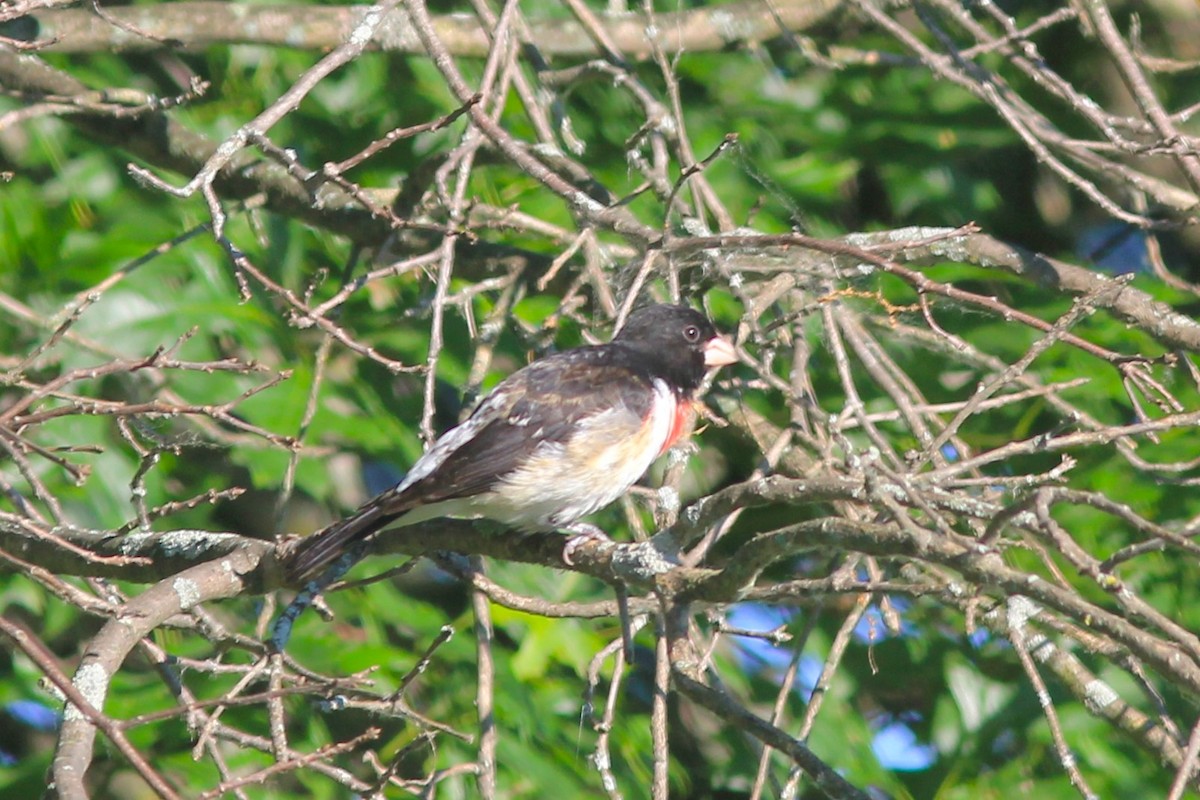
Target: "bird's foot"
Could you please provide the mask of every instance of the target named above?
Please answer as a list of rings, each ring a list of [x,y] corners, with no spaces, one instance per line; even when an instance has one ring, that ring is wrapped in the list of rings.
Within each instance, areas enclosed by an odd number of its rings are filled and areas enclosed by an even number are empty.
[[[582,546],[589,543],[612,543],[610,537],[597,526],[589,523],[576,522],[563,528],[563,530],[573,534],[567,541],[563,549],[563,561],[570,566],[574,564],[573,558],[576,551]]]

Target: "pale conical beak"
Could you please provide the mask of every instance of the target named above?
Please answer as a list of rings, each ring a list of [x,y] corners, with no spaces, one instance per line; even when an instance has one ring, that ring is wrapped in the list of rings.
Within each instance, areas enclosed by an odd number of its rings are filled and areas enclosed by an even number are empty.
[[[718,336],[708,341],[703,347],[705,367],[719,367],[737,363],[738,359],[737,353],[732,343],[726,339]]]

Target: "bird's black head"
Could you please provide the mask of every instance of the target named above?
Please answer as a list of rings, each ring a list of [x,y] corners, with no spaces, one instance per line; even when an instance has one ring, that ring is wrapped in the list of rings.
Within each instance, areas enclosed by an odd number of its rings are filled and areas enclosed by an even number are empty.
[[[633,312],[613,341],[635,351],[653,374],[666,380],[680,391],[693,392],[701,384],[707,368],[734,363],[737,359],[733,346],[718,335],[714,327],[704,315],[686,306],[659,304],[644,307]]]

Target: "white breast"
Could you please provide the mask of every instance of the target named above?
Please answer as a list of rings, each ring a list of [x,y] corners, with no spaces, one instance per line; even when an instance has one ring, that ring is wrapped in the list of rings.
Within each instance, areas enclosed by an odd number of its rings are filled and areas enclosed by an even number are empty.
[[[430,504],[416,508],[393,524],[400,526],[438,517],[490,518],[521,529],[549,530],[565,526],[607,505],[622,495],[646,472],[666,444],[674,423],[677,399],[665,382],[657,379],[653,382],[654,399],[648,425],[637,411],[621,405],[587,419],[568,442],[543,442],[519,469],[502,481],[493,491],[471,497]],[[454,450],[475,432],[471,420],[439,441],[416,465],[401,485],[401,489],[433,471]],[[489,414],[476,414],[486,420]]]
[[[524,528],[547,529],[562,527],[609,504],[626,492],[649,468],[667,441],[674,421],[676,400],[674,394],[664,382],[655,379],[653,386],[655,395],[649,424],[644,424],[639,413],[624,406],[615,407],[587,420],[567,443],[546,443],[495,491],[479,497],[472,504],[485,516]]]

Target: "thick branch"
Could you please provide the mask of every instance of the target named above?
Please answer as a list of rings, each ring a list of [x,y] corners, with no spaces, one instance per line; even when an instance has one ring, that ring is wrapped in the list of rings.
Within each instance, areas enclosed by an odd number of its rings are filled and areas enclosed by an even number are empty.
[[[138,642],[170,617],[205,601],[237,596],[248,591],[243,578],[258,568],[260,555],[247,549],[216,561],[200,564],[156,585],[129,603],[120,616],[107,622],[88,645],[73,680],[74,685],[93,708],[101,712],[112,679]],[[53,780],[51,796],[66,798],[86,798],[88,794],[85,784],[85,775],[93,757],[96,725],[84,714],[69,704],[65,713],[52,768]]]
[[[825,518],[798,524],[759,536],[741,548],[727,568],[710,574],[699,583],[681,587],[676,575],[662,575],[670,592],[694,600],[730,600],[737,596],[768,566],[809,547],[838,548],[877,556],[914,557],[923,561],[950,567],[978,586],[994,588],[1009,596],[1024,595],[1122,643],[1161,672],[1192,691],[1200,692],[1200,663],[1178,646],[1159,638],[1138,623],[1087,602],[1080,594],[1032,574],[1008,566],[1000,554],[982,545],[970,545],[917,528],[856,522],[835,518]]]
[[[172,46],[193,49],[222,44],[254,44],[322,51],[344,44],[367,6],[329,6],[249,5],[213,2],[185,2],[138,7],[111,7],[106,13],[128,29],[102,23],[89,9],[44,10],[30,16],[38,23],[37,39],[51,40],[45,51],[70,53],[156,50]],[[718,51],[738,42],[756,42],[780,36],[781,29],[802,30],[814,25],[845,4],[845,0],[785,0],[775,3],[752,0],[679,12],[666,12],[656,15],[659,46],[668,52]],[[545,56],[591,57],[598,54],[594,39],[578,20],[529,20],[529,36]],[[437,34],[454,56],[485,58],[491,49],[489,33],[475,16],[465,15],[440,15],[433,20]],[[604,31],[627,58],[646,59],[653,53],[647,38],[647,19],[641,13],[601,18]],[[393,13],[375,38],[371,49],[421,55],[425,52],[404,12]]]
[[[904,277],[909,272],[895,270],[899,262],[919,265],[955,262],[1008,271],[1047,287],[1091,298],[1095,306],[1109,311],[1124,321],[1136,325],[1169,348],[1200,351],[1200,324],[1136,288],[1116,285],[1113,278],[1001,241],[984,234],[945,228],[906,228],[880,233],[851,234],[840,240],[825,240],[798,234],[696,236],[671,240],[664,248],[673,253],[721,252],[748,272],[816,271],[827,275],[831,258],[838,269],[851,273],[860,271],[863,262]],[[815,255],[804,254],[803,249],[810,249]]]

